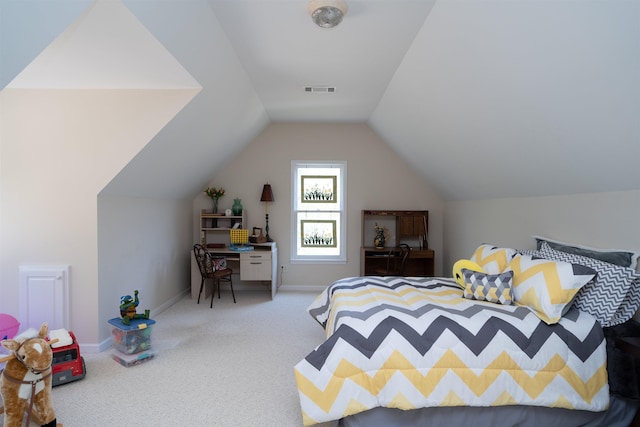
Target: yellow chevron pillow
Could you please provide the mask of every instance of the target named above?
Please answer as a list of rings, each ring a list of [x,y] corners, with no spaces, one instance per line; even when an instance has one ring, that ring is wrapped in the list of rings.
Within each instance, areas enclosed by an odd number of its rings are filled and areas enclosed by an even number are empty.
[[[594,278],[596,271],[586,266],[560,261],[554,261],[527,255],[516,255],[509,264],[509,269],[513,271],[513,296],[516,304],[529,307],[539,318],[548,324],[557,323],[565,312],[569,309],[576,294],[582,287]]]
[[[497,274],[502,273],[506,269],[510,262],[517,253],[515,249],[498,247],[487,244],[483,244],[478,247],[470,258],[471,261],[474,262],[482,267],[485,273],[492,274]]]

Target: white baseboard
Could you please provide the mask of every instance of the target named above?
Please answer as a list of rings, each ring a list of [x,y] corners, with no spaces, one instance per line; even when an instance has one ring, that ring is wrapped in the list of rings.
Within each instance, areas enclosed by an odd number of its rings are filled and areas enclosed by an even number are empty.
[[[172,298],[168,300],[159,306],[151,310],[151,313],[157,314],[161,313],[176,303],[184,297],[185,295],[190,293],[190,289],[189,288],[185,288],[184,290]]]
[[[285,292],[289,291],[300,292],[312,292],[319,293],[323,291],[328,286],[320,285],[282,285],[278,288],[278,292]]]

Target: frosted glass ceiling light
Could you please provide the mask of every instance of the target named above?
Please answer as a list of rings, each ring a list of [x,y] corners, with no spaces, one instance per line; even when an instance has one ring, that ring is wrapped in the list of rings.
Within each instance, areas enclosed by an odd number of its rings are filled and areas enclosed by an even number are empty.
[[[308,7],[308,11],[314,22],[319,26],[323,28],[332,28],[338,25],[346,14],[348,10],[348,8],[344,0],[310,0]]]

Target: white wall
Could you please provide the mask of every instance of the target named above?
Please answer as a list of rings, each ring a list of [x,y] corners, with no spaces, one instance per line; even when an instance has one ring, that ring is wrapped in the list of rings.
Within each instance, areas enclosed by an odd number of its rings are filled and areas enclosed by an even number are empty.
[[[220,203],[220,209],[230,207],[235,197],[240,197],[247,212],[249,229],[254,226],[265,228],[265,207],[259,201],[263,183],[271,183],[276,201],[269,206],[270,235],[277,243],[279,250],[279,265],[286,265],[288,270],[282,277],[282,286],[325,286],[340,278],[359,275],[361,235],[361,209],[385,209],[430,210],[430,247],[435,250],[436,274],[441,271],[443,243],[443,202],[389,147],[365,124],[273,123],[224,168],[218,172],[209,185],[223,187],[228,191]],[[291,160],[347,160],[348,209],[347,228],[347,264],[290,264],[291,184]],[[210,209],[210,202],[205,196],[201,195],[194,200],[194,221],[193,240],[198,241],[199,237],[197,216],[202,208]]]
[[[482,243],[490,243],[509,247],[526,249],[535,247],[532,235],[540,235],[564,241],[602,248],[627,249],[640,250],[640,190],[631,191],[581,194],[557,196],[497,199],[446,203],[444,235],[446,243],[444,257],[444,272],[450,274],[450,269],[456,260],[469,258],[477,246]]]
[[[2,111],[2,152],[0,173],[2,201],[0,223],[2,262],[0,273],[3,294],[0,300],[0,310],[18,317],[18,265],[50,265],[67,264],[71,266],[70,291],[71,309],[70,324],[79,340],[98,342],[98,316],[97,195],[109,181],[158,130],[158,119],[166,123],[175,113],[175,108],[163,93],[137,93],[134,101],[128,91],[70,91],[13,89],[5,88],[0,95],[0,107]],[[139,111],[155,112],[155,117],[140,118]],[[110,126],[114,122],[119,122],[121,126]]]
[[[107,320],[119,316],[118,306],[122,295],[133,295],[134,290],[139,290],[140,303],[138,313],[150,308],[152,318],[159,311],[176,302],[190,287],[190,266],[188,252],[191,245],[191,222],[192,204],[190,200],[153,199],[111,196],[99,196],[98,234],[99,282],[99,312],[100,342],[108,341],[110,329],[107,324]]]
[[[213,37],[200,37],[208,43],[198,45],[209,53],[204,59],[226,64],[211,78],[235,96],[235,103],[220,97],[216,88],[180,121],[181,126],[163,128],[201,89],[119,2],[105,1],[94,4],[0,93],[0,311],[19,317],[18,266],[70,264],[70,325],[85,351],[103,346],[109,332],[105,320],[116,315],[120,296],[139,288],[146,308],[161,309],[171,303],[188,285],[188,259],[185,254],[191,244],[192,190],[213,173],[207,154],[230,142],[235,151],[248,133],[255,135],[267,120],[251,87],[215,20],[199,28],[216,32]],[[12,71],[16,63],[24,64],[23,49],[1,50],[2,61]],[[211,12],[206,2],[196,2],[183,19],[189,21],[194,16],[212,20]],[[9,15],[23,20],[31,6],[12,2]],[[1,27],[3,37],[8,29],[7,41],[21,40],[15,33],[21,25]],[[198,122],[214,126],[217,132],[210,132]],[[131,254],[140,248],[138,255],[122,258],[123,253]],[[110,196],[100,196],[108,186]],[[190,133],[186,145],[184,128]],[[204,75],[202,68],[188,62]],[[212,124],[212,115],[221,120]],[[212,144],[212,135],[221,139]],[[189,37],[200,36],[189,30]],[[224,79],[227,74],[238,78]]]

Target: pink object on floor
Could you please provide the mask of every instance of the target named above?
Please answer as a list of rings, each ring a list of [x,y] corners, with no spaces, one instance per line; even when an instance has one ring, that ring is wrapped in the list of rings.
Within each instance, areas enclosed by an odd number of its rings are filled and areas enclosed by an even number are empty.
[[[6,314],[0,314],[0,339],[10,339],[14,337],[17,333],[21,324],[13,316]]]

